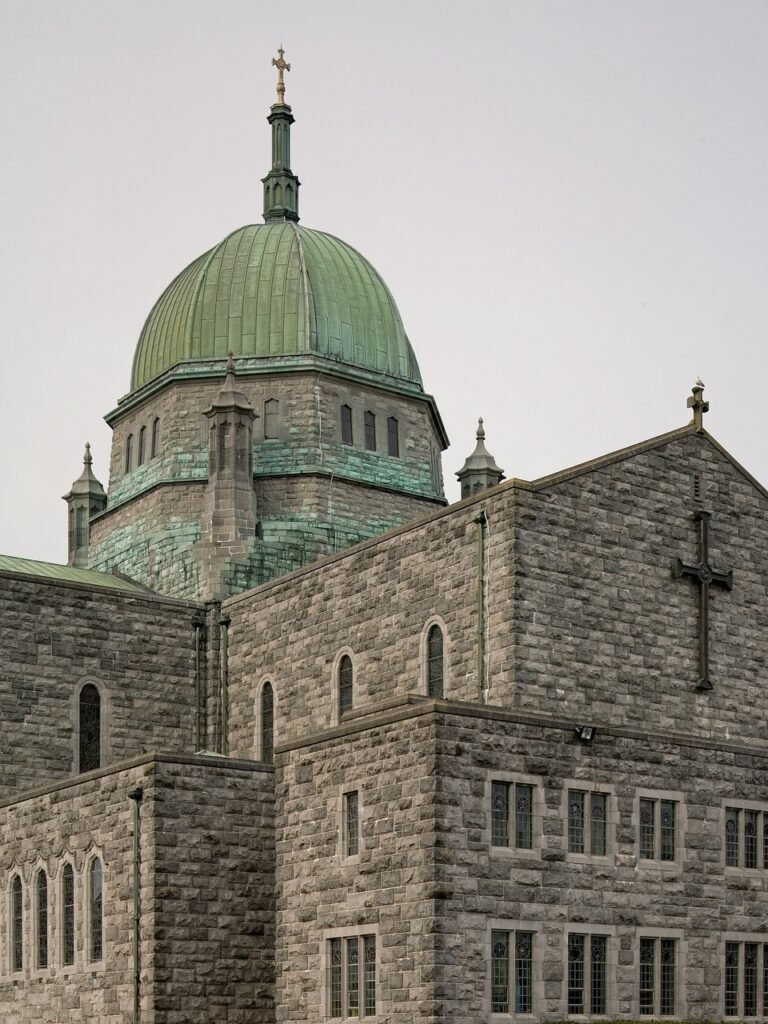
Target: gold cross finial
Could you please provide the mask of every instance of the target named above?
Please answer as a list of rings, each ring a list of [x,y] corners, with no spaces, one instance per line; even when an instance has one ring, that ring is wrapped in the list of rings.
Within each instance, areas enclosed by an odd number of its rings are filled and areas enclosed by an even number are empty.
[[[285,92],[284,71],[291,71],[291,65],[284,60],[284,50],[281,44],[278,50],[279,58],[272,58],[272,66],[277,67],[278,71],[277,94],[277,103],[285,105]]]

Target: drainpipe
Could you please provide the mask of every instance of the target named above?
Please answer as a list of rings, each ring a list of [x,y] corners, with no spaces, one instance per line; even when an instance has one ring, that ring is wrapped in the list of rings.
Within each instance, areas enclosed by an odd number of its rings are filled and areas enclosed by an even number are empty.
[[[205,717],[204,688],[202,674],[202,658],[201,649],[204,638],[205,618],[201,614],[193,619],[194,637],[195,704],[195,751],[204,750],[206,746],[205,737]]]
[[[231,620],[227,617],[221,617],[220,622],[220,695],[221,717],[221,754],[228,755],[228,725],[229,709],[228,686],[228,628]]]
[[[477,616],[477,680],[479,701],[484,702],[485,698],[484,690],[485,678],[485,546],[487,523],[486,511],[482,511],[472,520],[477,526],[477,592],[476,596]]]
[[[128,798],[132,801],[133,823],[133,853],[132,876],[133,900],[133,1024],[140,1024],[140,941],[141,937],[140,928],[140,807],[143,795],[143,790],[140,786],[128,792]]]

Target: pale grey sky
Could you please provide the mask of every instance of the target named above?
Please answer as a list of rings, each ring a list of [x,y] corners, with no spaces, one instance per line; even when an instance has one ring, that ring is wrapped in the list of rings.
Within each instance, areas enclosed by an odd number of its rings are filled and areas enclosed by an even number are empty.
[[[707,383],[708,429],[757,477],[768,484],[768,455],[764,435],[768,254],[768,2],[694,0],[420,0],[297,0],[283,5],[253,0],[0,0],[0,253],[3,495],[0,511],[0,552],[59,561],[66,560],[65,492],[80,469],[83,442],[92,441],[97,474],[106,486],[110,433],[101,418],[127,390],[133,350],[145,317],[158,295],[184,266],[239,225],[261,221],[261,178],[269,166],[268,109],[275,85],[270,60],[282,40],[291,64],[286,95],[294,110],[293,169],[301,177],[301,222],[343,237],[376,264],[396,297],[428,390],[435,394],[453,444],[443,459],[447,481],[472,448],[477,415],[485,417],[489,448],[508,475],[531,479],[684,424],[686,396],[697,374]]]

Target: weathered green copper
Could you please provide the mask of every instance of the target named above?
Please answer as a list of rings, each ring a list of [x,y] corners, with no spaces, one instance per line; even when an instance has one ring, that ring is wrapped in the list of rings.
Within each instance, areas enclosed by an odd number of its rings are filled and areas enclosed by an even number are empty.
[[[46,578],[55,582],[79,583],[91,587],[103,587],[134,592],[141,592],[145,589],[123,577],[106,572],[101,572],[89,569],[77,568],[18,557],[0,555],[0,573],[11,573]]]
[[[159,298],[143,327],[134,358],[131,387],[134,392],[178,364],[225,359],[231,350],[236,358],[275,359],[275,370],[285,367],[286,357],[320,354],[339,364],[364,369],[375,377],[422,385],[418,366],[392,295],[377,271],[359,252],[330,234],[302,227],[290,219],[238,229],[183,270]]]
[[[292,173],[290,166],[290,126],[294,121],[290,105],[275,104],[271,107],[271,112],[267,119],[272,128],[272,168],[262,181],[264,186],[264,220],[269,223],[289,220],[298,221],[298,191],[300,184],[298,177]]]

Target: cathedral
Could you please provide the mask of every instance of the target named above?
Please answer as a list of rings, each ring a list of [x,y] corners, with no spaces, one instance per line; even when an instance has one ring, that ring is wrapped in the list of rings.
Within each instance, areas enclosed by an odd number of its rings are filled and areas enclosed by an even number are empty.
[[[768,671],[768,492],[706,431],[704,386],[697,380],[678,428],[535,481],[507,479],[487,449],[481,420],[474,449],[457,472],[462,500],[446,503],[440,458],[449,444],[436,401],[426,389],[394,298],[373,265],[349,243],[301,224],[281,48],[271,110],[272,165],[263,180],[263,223],[241,227],[192,261],[159,296],[137,340],[129,390],[105,416],[113,432],[108,488],[96,479],[87,445],[82,472],[67,493],[68,565],[0,556],[0,711],[0,1020],[9,1024],[315,1024],[363,1019],[380,1024],[465,1024],[575,1020],[744,1020],[768,1017],[768,749],[761,680]]]

